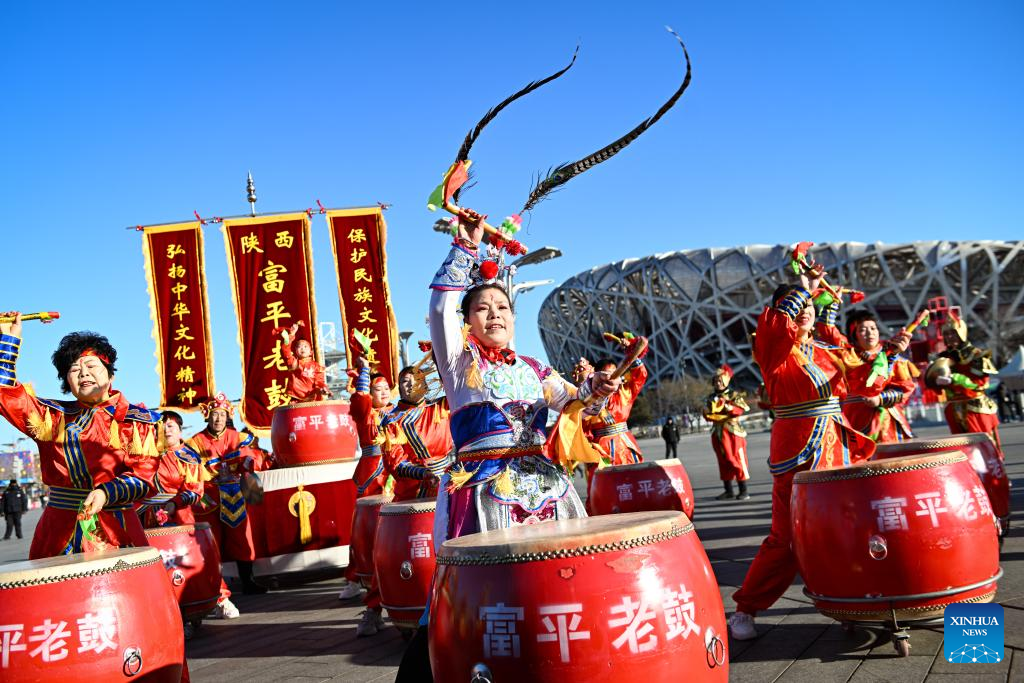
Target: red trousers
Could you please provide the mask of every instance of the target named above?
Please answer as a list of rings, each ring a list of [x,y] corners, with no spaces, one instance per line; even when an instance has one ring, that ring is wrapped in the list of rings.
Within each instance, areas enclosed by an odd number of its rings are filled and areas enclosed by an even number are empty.
[[[791,502],[792,481],[796,473],[808,468],[802,467],[774,477],[772,495],[772,514],[770,531],[760,547],[739,590],[733,594],[737,610],[754,616],[759,610],[766,609],[776,602],[793,582],[798,571],[796,556],[792,549]]]
[[[745,437],[738,436],[724,429],[721,433],[712,432],[711,439],[713,448],[717,458],[720,474],[720,480],[725,481],[746,481],[750,479],[746,455],[747,441]]]

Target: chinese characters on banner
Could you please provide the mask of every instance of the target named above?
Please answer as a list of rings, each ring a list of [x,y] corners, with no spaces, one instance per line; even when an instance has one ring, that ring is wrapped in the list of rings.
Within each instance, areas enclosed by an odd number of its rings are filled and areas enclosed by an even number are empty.
[[[288,404],[290,399],[287,393],[290,374],[283,356],[280,329],[304,322],[298,334],[313,345],[315,359],[320,357],[316,336],[316,313],[313,280],[309,217],[304,213],[225,220],[223,225],[235,308],[238,320],[243,373],[242,419],[257,435],[266,436],[269,432],[273,408]]]
[[[396,386],[399,367],[396,353],[398,334],[387,282],[385,247],[386,239],[386,226],[380,207],[328,211],[326,215],[330,231],[332,248],[338,277],[342,324],[348,357],[352,358],[351,330],[356,329],[372,341],[367,359],[373,369],[386,377],[392,386]]]
[[[143,249],[156,345],[157,369],[161,385],[160,407],[192,411],[214,395],[212,347],[210,341],[202,230],[199,221],[170,225],[144,228]]]

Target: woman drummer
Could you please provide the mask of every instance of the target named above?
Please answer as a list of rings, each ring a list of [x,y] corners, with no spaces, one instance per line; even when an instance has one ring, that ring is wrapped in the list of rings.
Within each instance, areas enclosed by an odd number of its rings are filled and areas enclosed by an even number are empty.
[[[129,403],[122,394],[112,388],[117,353],[106,337],[90,332],[75,332],[65,336],[51,358],[64,392],[74,395],[74,401],[39,399],[16,378],[15,367],[20,350],[22,329],[21,314],[7,314],[15,317],[12,323],[0,323],[0,412],[11,424],[36,442],[40,458],[43,482],[50,487],[50,498],[34,534],[29,557],[33,559],[77,552],[104,544],[123,547],[148,545],[142,526],[131,505],[153,493],[152,482],[158,464],[156,439],[160,414]],[[79,520],[95,516],[96,528],[88,538]]]
[[[881,340],[878,318],[869,310],[858,310],[847,316],[847,336],[838,335],[833,343],[848,347],[861,364],[849,367],[847,374],[848,395],[843,404],[843,413],[853,428],[867,435],[878,443],[898,442],[914,437],[904,411],[904,406],[913,394],[919,372],[913,364],[901,355],[909,345],[910,335],[903,330],[889,341]],[[834,325],[829,325],[830,329],[839,332]],[[825,336],[821,335],[822,340],[829,341]]]
[[[163,411],[161,425],[163,430],[162,451],[153,484],[157,493],[141,501],[135,509],[145,529],[167,525],[186,525],[195,523],[192,507],[200,501],[204,491],[204,482],[209,478],[201,462],[201,456],[182,440],[183,417],[174,411]]]
[[[826,274],[820,266],[812,263],[810,273],[801,275],[801,286],[782,285],[774,293],[772,301],[759,318],[754,351],[776,419],[772,428],[769,465],[773,478],[771,527],[752,564],[741,587],[734,595],[737,610],[729,619],[730,634],[739,641],[757,637],[753,619],[757,611],[769,608],[791,584],[797,572],[796,559],[791,547],[790,497],[794,475],[801,470],[841,467],[866,459],[873,454],[875,445],[869,438],[851,428],[841,412],[840,401],[847,393],[839,350],[814,340],[815,311],[811,295]]]
[[[483,234],[480,214],[464,209],[454,245],[431,284],[430,329],[437,366],[451,410],[451,428],[456,454],[433,459],[428,466],[443,474],[437,514],[442,539],[550,519],[567,519],[586,515],[568,474],[544,455],[548,409],[561,410],[573,399],[586,400],[592,393],[601,400],[619,389],[621,379],[611,380],[608,372],[596,372],[576,390],[548,367],[531,358],[516,355],[512,348],[515,321],[512,302],[496,278],[477,284],[479,247]],[[597,400],[584,411],[588,414],[598,415],[605,401]],[[462,331],[464,322],[470,330],[464,339]],[[462,291],[461,315],[458,302]]]

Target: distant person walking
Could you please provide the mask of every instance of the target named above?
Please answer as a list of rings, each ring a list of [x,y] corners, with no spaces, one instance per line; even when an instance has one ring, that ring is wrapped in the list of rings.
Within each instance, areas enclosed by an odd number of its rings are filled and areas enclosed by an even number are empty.
[[[2,503],[3,511],[6,521],[4,540],[10,539],[13,530],[16,534],[18,539],[23,539],[21,523],[21,515],[28,510],[28,497],[15,479],[11,479],[9,485],[2,495]]]
[[[661,430],[661,435],[665,442],[666,447],[665,458],[673,457],[678,459],[677,448],[679,440],[679,431],[672,417],[668,417]]]

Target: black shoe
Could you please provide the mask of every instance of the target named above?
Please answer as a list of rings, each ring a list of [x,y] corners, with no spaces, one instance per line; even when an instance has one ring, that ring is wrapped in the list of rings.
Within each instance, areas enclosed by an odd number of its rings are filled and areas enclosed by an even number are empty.
[[[751,497],[748,493],[744,492],[735,496],[735,500],[749,500]]]
[[[727,491],[722,493],[715,497],[715,500],[730,500],[735,498],[735,496],[731,491]]]

